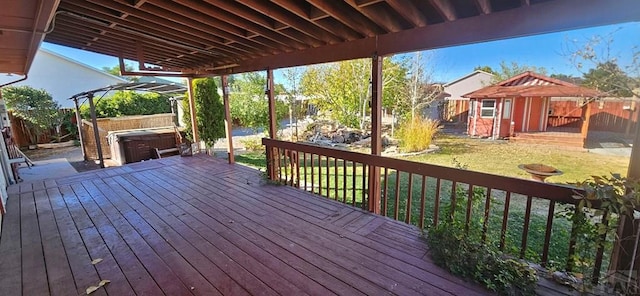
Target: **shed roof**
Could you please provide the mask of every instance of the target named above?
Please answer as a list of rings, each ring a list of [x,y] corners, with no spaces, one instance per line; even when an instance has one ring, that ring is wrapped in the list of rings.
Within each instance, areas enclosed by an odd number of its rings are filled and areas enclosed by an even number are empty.
[[[597,97],[602,95],[599,91],[575,85],[568,82],[556,79],[532,72],[528,71],[505,80],[495,85],[485,87],[470,93],[464,95],[463,97],[472,98],[492,98],[515,97]]]

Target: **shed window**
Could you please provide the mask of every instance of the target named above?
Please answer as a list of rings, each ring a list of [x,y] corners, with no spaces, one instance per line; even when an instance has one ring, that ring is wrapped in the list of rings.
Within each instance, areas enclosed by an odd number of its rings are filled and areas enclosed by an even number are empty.
[[[495,115],[495,107],[496,101],[494,100],[482,100],[481,111],[481,117],[489,117],[493,118]]]
[[[510,119],[511,117],[511,112],[512,100],[510,99],[506,99],[504,102],[504,107],[502,112],[503,114],[503,119]]]

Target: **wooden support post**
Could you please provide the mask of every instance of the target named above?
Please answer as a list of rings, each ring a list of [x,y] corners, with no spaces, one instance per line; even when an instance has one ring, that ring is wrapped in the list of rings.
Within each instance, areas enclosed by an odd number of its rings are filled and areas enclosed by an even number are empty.
[[[274,91],[273,70],[269,69],[267,71],[267,84],[266,88],[265,93],[268,99],[269,125],[269,135],[271,139],[276,139],[277,131],[277,126],[276,105]]]
[[[88,161],[86,154],[86,149],[84,141],[84,136],[82,133],[82,119],[80,115],[79,103],[77,98],[74,98],[74,103],[75,107],[76,117],[78,132],[78,136],[84,161]]]
[[[273,70],[269,69],[267,71],[267,83],[265,91],[268,101],[269,125],[268,129],[269,133],[269,137],[272,139],[276,139],[277,131],[277,124],[276,105],[273,87],[274,87],[273,78]],[[273,149],[266,152],[271,154],[271,160],[269,172],[269,176],[271,180],[276,180],[276,172],[280,169],[277,161],[278,157],[276,157],[277,149]]]
[[[104,162],[103,153],[101,145],[101,141],[98,128],[97,121],[95,106],[94,101],[93,102],[94,95],[93,94],[89,94],[88,99],[93,129],[96,146],[99,162],[100,167],[104,169]]]
[[[583,146],[585,146],[587,140],[589,128],[590,119],[591,115],[591,106],[592,101],[588,100],[586,104],[582,106],[582,112],[581,117],[582,119],[581,134],[583,141]]]
[[[228,78],[225,74],[221,76],[221,81],[223,93],[223,98],[225,122],[225,131],[227,142],[228,163],[232,164],[235,162],[232,138],[232,119],[230,113],[229,90],[228,82]]]
[[[193,90],[193,80],[192,78],[188,78],[188,95],[190,112],[191,126],[193,138],[194,143],[196,143],[198,152],[200,149],[200,142],[197,125],[196,111],[195,100]]]
[[[638,279],[638,274],[640,271],[640,261],[639,254],[635,248],[635,245],[640,239],[639,237],[635,237],[638,232],[638,227],[640,227],[631,215],[624,215],[620,217],[620,223],[618,228],[617,237],[611,257],[611,268],[610,272],[622,277],[621,280],[626,281],[629,275],[628,272],[633,267],[632,278]],[[640,180],[640,119],[636,124],[635,138],[633,143],[627,175],[627,178],[633,180]],[[636,261],[632,260],[635,255]],[[630,265],[634,261],[634,266]],[[634,255],[634,249],[636,252]]]
[[[372,67],[371,86],[372,90],[371,103],[371,155],[381,155],[382,149],[381,128],[382,106],[382,79],[383,57],[375,55],[372,59]],[[381,198],[380,185],[380,167],[373,166],[369,166],[368,194],[369,198],[368,207],[369,211],[378,214],[380,213],[380,202]]]

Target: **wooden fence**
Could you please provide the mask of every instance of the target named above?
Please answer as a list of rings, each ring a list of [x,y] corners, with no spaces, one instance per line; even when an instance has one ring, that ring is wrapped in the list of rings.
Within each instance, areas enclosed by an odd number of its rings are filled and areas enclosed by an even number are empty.
[[[29,129],[27,125],[23,119],[15,116],[10,111],[8,114],[11,127],[12,127],[12,135],[15,144],[19,147],[25,147],[30,145],[31,141],[29,135],[34,130]],[[38,139],[37,144],[50,143],[53,139],[52,135],[56,134],[55,128],[52,128],[44,132]],[[75,111],[72,109],[60,109],[59,112],[62,116],[71,116],[72,120],[72,123],[75,123]],[[61,135],[66,135],[72,131],[67,131],[63,125],[61,128]],[[74,137],[70,138],[66,138],[63,140],[71,140],[76,138]]]
[[[100,137],[103,154],[103,158],[111,158],[111,155],[107,138],[108,133],[112,131],[139,129],[145,128],[168,127],[173,127],[174,123],[173,118],[174,115],[170,113],[164,114],[147,115],[133,116],[127,116],[111,118],[101,118],[97,119],[97,123]],[[98,159],[96,142],[94,136],[92,121],[83,120],[82,124],[83,142],[85,149],[86,157],[93,160]]]
[[[604,99],[601,101],[591,102],[591,113],[589,125],[589,130],[602,131],[606,131],[622,133],[632,133],[636,128],[638,121],[638,114],[636,101],[628,100],[622,100]],[[579,123],[581,116],[580,102],[572,101],[551,101],[550,107],[551,113],[549,117],[549,126],[556,127],[580,127]]]
[[[482,240],[490,239],[499,249],[545,266],[554,266],[571,270],[575,267],[576,243],[579,230],[570,220],[556,215],[561,211],[569,209],[578,202],[572,197],[581,191],[573,187],[557,185],[403,160],[264,138],[261,143],[266,146],[268,171],[271,180],[303,189],[334,200],[379,213],[385,216],[424,228],[434,226],[446,220],[451,221],[455,220],[468,231],[472,227],[482,233]],[[604,243],[592,251],[593,269],[593,281],[597,280],[602,270],[605,253]],[[377,194],[369,191],[374,181],[379,183],[380,209],[369,209],[371,194]],[[380,179],[369,178],[372,167],[381,169]],[[599,239],[606,241],[606,234]]]

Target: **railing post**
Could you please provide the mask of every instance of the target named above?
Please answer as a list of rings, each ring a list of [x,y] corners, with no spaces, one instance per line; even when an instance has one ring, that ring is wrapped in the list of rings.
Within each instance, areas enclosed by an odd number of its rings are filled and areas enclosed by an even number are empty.
[[[640,237],[637,236],[640,226],[638,220],[635,220],[632,211],[630,213],[622,214],[620,218],[617,233],[617,237],[611,257],[611,268],[610,273],[616,273],[616,275],[623,275],[626,281],[630,276],[638,280],[638,273],[640,273],[640,262],[637,244],[640,243]],[[630,161],[627,174],[627,178],[631,180],[640,180],[640,119],[636,124],[636,130],[630,158]],[[632,273],[630,275],[626,272]]]
[[[381,141],[382,91],[382,77],[383,57],[376,55],[372,59],[372,67],[371,86],[372,90],[371,103],[371,155],[381,155],[382,148]],[[368,193],[369,199],[368,207],[369,211],[378,214],[380,213],[381,188],[380,187],[380,167],[369,165]]]

